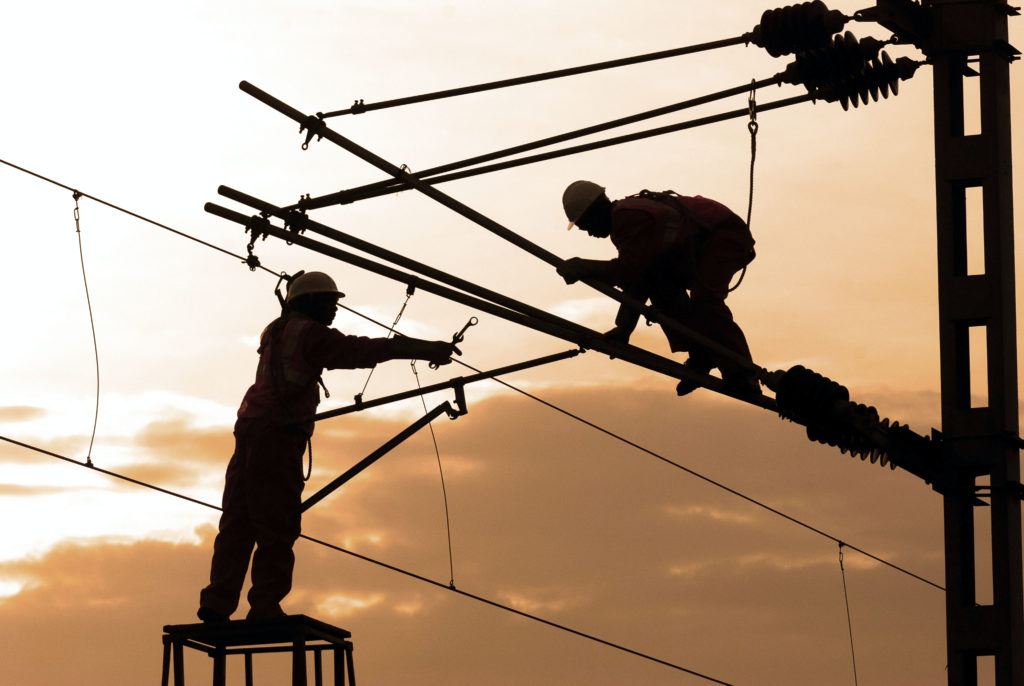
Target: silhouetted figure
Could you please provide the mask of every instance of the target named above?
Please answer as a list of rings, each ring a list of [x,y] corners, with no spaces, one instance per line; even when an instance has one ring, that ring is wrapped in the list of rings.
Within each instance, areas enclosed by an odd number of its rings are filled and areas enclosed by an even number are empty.
[[[625,293],[645,304],[649,298],[653,306],[682,324],[751,360],[751,355],[743,333],[725,302],[733,276],[754,258],[754,240],[744,221],[721,203],[699,196],[680,196],[671,191],[656,193],[648,191],[616,201],[609,200],[603,187],[589,181],[575,181],[563,192],[563,206],[570,222],[597,238],[610,237],[619,254],[612,260],[590,260],[576,257],[566,260],[556,271],[570,284],[590,277],[622,288]],[[705,374],[718,367],[729,390],[742,393],[760,392],[755,375],[737,363],[706,349],[698,349],[672,328],[662,327],[673,352],[689,351],[685,367]],[[627,343],[641,313],[623,304],[617,314],[614,328],[605,334],[611,340]],[[682,396],[697,388],[692,382],[681,380],[676,391]]]
[[[330,276],[316,271],[297,275],[289,284],[280,317],[267,326],[261,336],[255,382],[243,397],[234,429],[235,449],[227,469],[219,531],[214,544],[209,585],[201,591],[198,617],[205,622],[226,621],[237,607],[249,562],[252,555],[252,586],[248,596],[250,608],[247,619],[269,619],[284,616],[280,603],[290,590],[294,560],[292,547],[300,532],[300,508],[303,485],[303,457],[313,431],[313,423],[294,423],[314,414],[320,399],[318,386],[323,369],[374,367],[379,362],[398,358],[427,360],[441,365],[451,362],[451,354],[459,352],[453,343],[406,338],[371,338],[347,335],[329,327],[335,316],[341,294]]]

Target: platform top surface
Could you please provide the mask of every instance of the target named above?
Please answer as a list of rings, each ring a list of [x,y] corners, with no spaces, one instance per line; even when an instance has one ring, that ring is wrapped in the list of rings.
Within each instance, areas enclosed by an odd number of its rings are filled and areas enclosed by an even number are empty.
[[[331,643],[342,643],[352,636],[350,632],[302,614],[298,614],[272,620],[239,620],[217,623],[200,623],[169,625],[163,627],[165,635],[176,641],[190,640],[216,647],[248,645],[264,645],[280,643],[292,643],[298,638],[306,641],[319,640]]]

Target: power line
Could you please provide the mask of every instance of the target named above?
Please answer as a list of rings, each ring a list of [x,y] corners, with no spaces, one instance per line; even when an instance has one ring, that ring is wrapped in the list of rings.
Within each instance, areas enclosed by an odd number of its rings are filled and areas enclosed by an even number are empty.
[[[301,533],[300,538],[390,570],[496,608],[606,646],[723,686],[733,685],[702,673],[598,637],[593,635],[512,607],[484,597],[445,584],[416,573],[349,550],[323,540]],[[99,468],[33,445],[0,435],[2,441],[82,467],[90,469],[99,473],[215,510],[221,511],[221,507],[109,470]]]
[[[570,68],[451,89],[367,104],[357,99],[351,108],[324,113],[320,112],[316,114],[321,119],[349,114],[359,114],[365,112],[492,90],[624,66],[690,54],[736,45],[750,41],[751,33],[741,36],[689,46]]]
[[[235,258],[243,262],[247,261],[245,257],[181,231],[97,197],[80,191],[70,186],[0,158],[0,163],[76,194],[80,197],[84,197],[145,222]],[[281,275],[260,265],[259,268],[277,277]]]
[[[836,543],[842,543],[846,547],[880,563],[945,592],[944,587],[928,579],[840,539],[781,511],[701,474],[620,435],[514,386],[500,379],[495,379],[500,383],[550,408],[628,445],[748,502]],[[122,212],[235,258],[245,262],[243,257],[224,249],[98,198],[82,192],[81,197],[87,197]],[[73,188],[37,173],[1,159],[1,163],[57,186],[76,192]],[[342,304],[344,309],[385,329],[391,329],[387,325]],[[481,371],[460,360],[453,361],[477,372]],[[279,274],[265,267],[259,267],[277,279]],[[103,470],[93,467],[99,471],[107,473]],[[68,460],[77,464],[76,460]],[[113,476],[121,476],[109,473]]]
[[[625,444],[660,460],[667,464],[754,505],[804,528],[835,543],[840,544],[890,568],[945,592],[944,587],[928,579],[840,539],[818,528],[700,473],[618,434],[528,392],[518,388],[496,377],[495,381],[550,408]],[[475,371],[480,371],[459,360],[454,361]]]

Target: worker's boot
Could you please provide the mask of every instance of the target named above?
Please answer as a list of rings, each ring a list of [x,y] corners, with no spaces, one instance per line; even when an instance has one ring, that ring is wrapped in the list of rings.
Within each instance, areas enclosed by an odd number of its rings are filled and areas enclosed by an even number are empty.
[[[706,358],[692,354],[683,364],[684,369],[701,374],[708,374],[714,366],[712,362]],[[701,386],[696,382],[687,379],[681,379],[677,385],[676,390],[677,395],[684,396]]]

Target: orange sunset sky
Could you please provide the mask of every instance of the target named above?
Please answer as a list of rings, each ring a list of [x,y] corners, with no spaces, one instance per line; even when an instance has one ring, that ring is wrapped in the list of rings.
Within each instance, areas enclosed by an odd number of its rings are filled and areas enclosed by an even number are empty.
[[[434,581],[441,587],[299,540],[294,589],[284,607],[351,630],[360,684],[709,684],[682,667],[730,684],[852,685],[851,632],[859,683],[913,686],[945,682],[944,600],[941,590],[852,550],[844,551],[849,625],[836,538],[943,585],[942,498],[912,475],[868,464],[806,439],[803,429],[763,410],[703,390],[678,399],[673,380],[592,352],[506,378],[509,383],[648,449],[646,453],[492,381],[469,386],[467,416],[434,422],[451,521],[451,570],[438,461],[428,432],[418,434],[306,514],[304,533]],[[250,213],[216,194],[221,183],[278,204],[379,180],[383,174],[325,140],[302,152],[296,124],[237,89],[243,79],[307,113],[718,40],[750,32],[769,3],[711,1],[281,0],[57,3],[6,6],[0,43],[5,98],[0,158],[229,250],[245,253],[243,229],[202,211],[208,200]],[[729,302],[759,364],[773,371],[801,363],[848,386],[853,397],[925,434],[940,421],[931,69],[923,65],[895,97],[845,112],[838,104],[807,103],[760,115],[752,228],[759,256]],[[151,684],[159,678],[162,625],[192,622],[208,569],[217,512],[0,441],[0,686]],[[79,222],[100,359],[100,406],[92,460],[96,465],[210,503],[219,503],[236,405],[254,375],[258,332],[277,314],[273,275],[83,197]],[[71,191],[0,164],[0,281],[5,317],[0,373],[0,434],[84,462],[92,430],[97,381]],[[331,120],[330,126],[388,160],[414,171],[770,77],[791,61],[743,45],[611,71]],[[574,178],[597,180],[614,199],[648,187],[716,198],[745,215],[751,152],[746,120],[737,120],[446,184],[442,190],[561,257],[610,258],[612,245],[565,229],[560,192]],[[617,305],[584,285],[566,286],[551,267],[413,191],[314,212],[317,220],[598,330],[610,328]],[[408,335],[446,340],[473,315],[461,359],[483,370],[571,348],[570,344],[417,291],[397,328]],[[423,414],[416,399],[323,422],[316,431],[309,494]],[[350,308],[391,323],[405,299],[405,286],[269,238],[255,252],[273,272],[321,269],[335,276]],[[367,400],[416,386],[407,362],[380,365],[364,393]],[[367,370],[328,372],[326,409],[347,405],[366,383]],[[445,590],[451,577],[458,588],[643,654],[632,655]],[[629,128],[639,130],[747,106],[743,95]],[[382,337],[385,330],[343,310],[334,325],[349,333]],[[640,327],[632,343],[670,356],[659,329]],[[275,683],[287,662],[257,659],[257,683]],[[467,373],[454,365],[435,370],[416,368],[423,385]],[[192,654],[187,664],[191,682],[208,682],[210,661]],[[801,87],[769,87],[756,93],[760,104],[803,93]],[[1024,110],[1019,63],[1013,68],[1015,125]],[[827,534],[822,535],[707,481],[714,481]],[[877,25],[849,23],[856,36],[889,37]],[[847,15],[872,4],[867,0],[829,0]],[[1011,19],[1010,43],[1024,48],[1021,19]],[[913,48],[895,47],[891,56],[922,57]]]

